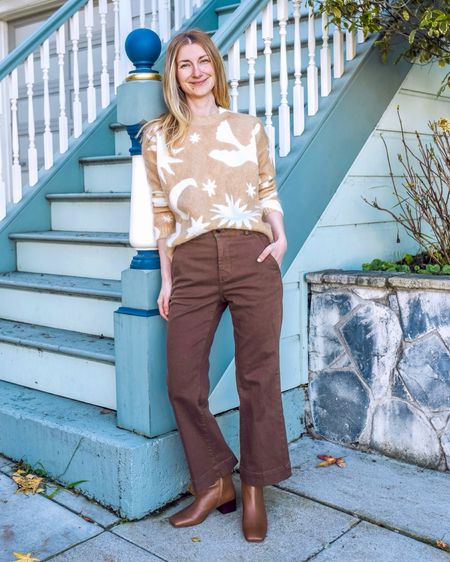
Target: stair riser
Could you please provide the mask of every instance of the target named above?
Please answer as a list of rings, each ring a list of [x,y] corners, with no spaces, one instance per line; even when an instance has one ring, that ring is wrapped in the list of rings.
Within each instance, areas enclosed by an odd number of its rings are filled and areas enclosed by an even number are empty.
[[[84,165],[84,184],[86,192],[131,192],[131,162],[124,162],[116,163],[111,162],[104,163]]]
[[[131,146],[131,142],[130,137],[126,130],[115,130],[115,155],[124,155],[129,156],[129,150]]]
[[[25,347],[0,342],[0,379],[9,382],[38,390],[113,409],[116,409],[115,384],[115,369],[113,364],[98,362],[76,357]]]
[[[120,280],[122,271],[129,268],[131,260],[136,252],[133,248],[122,246],[115,246],[41,242],[33,242],[17,241],[17,270],[22,271],[68,275]]]
[[[129,232],[130,216],[130,205],[129,201],[108,201],[102,202],[96,201],[88,202],[51,202],[51,218],[52,230],[61,230],[91,232]]]
[[[119,301],[106,300],[76,296],[59,293],[49,293],[0,287],[0,307],[2,318],[32,324],[44,324],[51,327],[96,335],[102,335],[106,337],[114,337],[113,318],[113,313],[120,305]]]

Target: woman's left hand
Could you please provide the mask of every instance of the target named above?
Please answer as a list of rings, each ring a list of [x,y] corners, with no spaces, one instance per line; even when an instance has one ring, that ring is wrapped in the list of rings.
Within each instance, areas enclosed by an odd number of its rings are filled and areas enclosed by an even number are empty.
[[[257,261],[262,262],[270,253],[274,257],[280,267],[285,253],[287,249],[287,239],[283,236],[266,246],[262,253],[258,256]]]

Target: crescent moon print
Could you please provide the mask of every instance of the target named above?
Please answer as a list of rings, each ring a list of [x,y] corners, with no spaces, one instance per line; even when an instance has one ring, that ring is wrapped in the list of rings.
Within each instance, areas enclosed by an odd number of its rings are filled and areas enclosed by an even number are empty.
[[[173,211],[177,213],[179,216],[185,220],[189,220],[189,214],[185,213],[178,208],[178,200],[184,190],[188,187],[198,187],[197,181],[193,178],[186,178],[177,183],[171,190],[169,196],[170,205]]]
[[[215,149],[209,152],[209,156],[214,159],[222,162],[230,167],[238,167],[248,162],[258,163],[257,157],[256,136],[260,130],[260,123],[256,124],[251,133],[251,139],[249,145],[242,145],[235,136],[232,131],[229,123],[225,120],[218,125],[216,133],[216,139],[220,142],[232,145],[236,148],[233,150],[221,150]]]

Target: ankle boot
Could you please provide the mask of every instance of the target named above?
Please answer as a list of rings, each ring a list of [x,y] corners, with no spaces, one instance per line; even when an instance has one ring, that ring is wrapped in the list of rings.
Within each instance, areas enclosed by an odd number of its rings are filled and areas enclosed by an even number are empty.
[[[222,514],[230,513],[236,510],[236,494],[231,475],[230,474],[220,478],[205,491],[196,493],[194,502],[185,508],[176,513],[169,518],[169,522],[176,527],[185,527],[199,524],[204,521],[211,511],[218,509]]]
[[[254,542],[259,542],[264,540],[267,532],[267,517],[265,507],[263,490],[263,486],[254,486],[247,484],[241,480],[241,493],[243,509],[242,525],[243,533],[247,541]]]

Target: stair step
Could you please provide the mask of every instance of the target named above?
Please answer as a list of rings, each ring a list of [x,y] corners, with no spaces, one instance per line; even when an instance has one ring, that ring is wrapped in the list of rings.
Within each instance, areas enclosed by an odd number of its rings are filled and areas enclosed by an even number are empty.
[[[129,155],[117,155],[89,157],[84,157],[79,160],[83,166],[84,176],[84,184],[85,192],[129,192],[131,189],[131,156]]]
[[[72,331],[2,319],[0,319],[0,379],[31,388],[114,409],[116,402],[115,393],[114,342],[113,338],[106,338]]]
[[[112,232],[121,233],[129,231],[130,211],[130,192],[126,193],[87,193],[65,194],[54,194],[46,196],[51,204],[51,229],[58,231],[83,231]]]
[[[16,241],[17,259],[17,271],[37,273],[46,273],[60,275],[86,277],[98,279],[112,279],[119,280],[123,270],[128,268],[131,261],[136,252],[129,244],[129,233],[61,231],[47,231],[45,232],[31,232],[10,234],[10,239]]]
[[[79,277],[15,271],[0,274],[0,310],[4,319],[32,324],[41,324],[44,318],[46,326],[101,336],[114,337],[113,313],[121,303],[121,285],[120,281]]]

